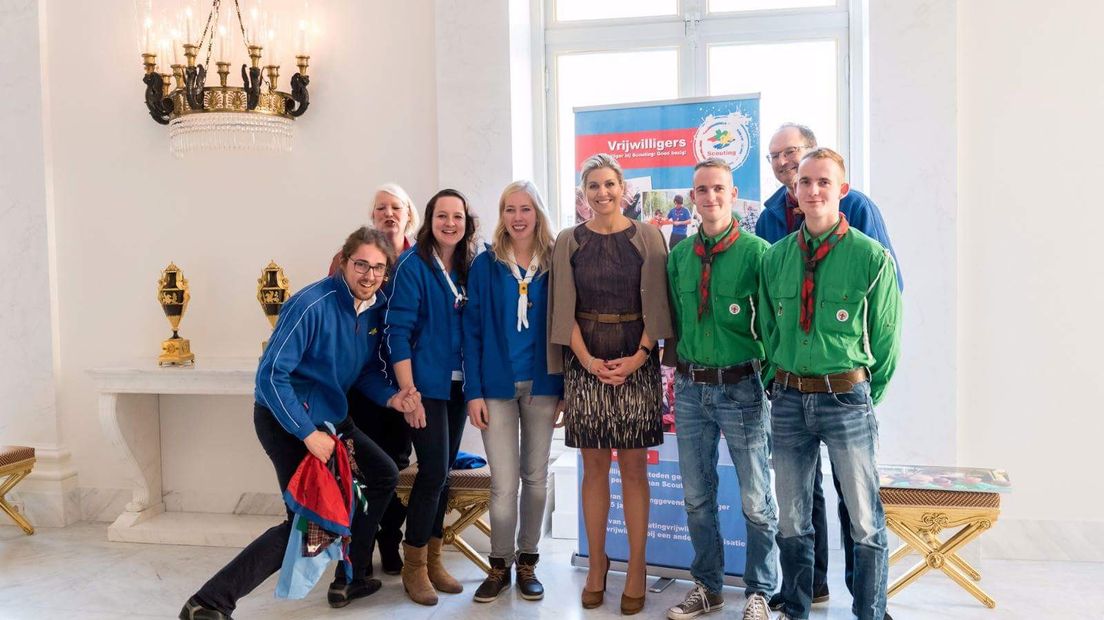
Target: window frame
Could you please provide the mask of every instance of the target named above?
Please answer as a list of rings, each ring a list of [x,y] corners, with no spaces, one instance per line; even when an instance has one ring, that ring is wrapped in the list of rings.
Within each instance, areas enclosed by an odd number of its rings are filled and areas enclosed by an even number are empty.
[[[534,25],[534,76],[541,76],[541,97],[535,97],[535,123],[539,127],[534,146],[534,163],[538,187],[542,185],[555,229],[574,224],[564,221],[558,182],[560,159],[558,104],[558,58],[562,55],[676,48],[678,56],[678,98],[710,97],[708,78],[709,47],[748,44],[766,44],[829,39],[837,41],[837,120],[841,154],[848,160],[850,183],[863,188],[868,167],[867,128],[867,0],[840,0],[832,7],[706,13],[709,0],[679,0],[678,15],[561,22],[554,21],[556,0],[530,0],[533,15],[541,16]]]

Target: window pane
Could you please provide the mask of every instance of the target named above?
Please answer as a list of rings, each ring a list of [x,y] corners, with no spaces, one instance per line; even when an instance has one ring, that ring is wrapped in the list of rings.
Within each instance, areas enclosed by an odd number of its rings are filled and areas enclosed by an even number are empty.
[[[676,15],[678,11],[677,0],[555,0],[555,20],[560,21],[570,21],[671,15]]]
[[[763,10],[781,10],[798,8],[821,7],[833,7],[837,5],[837,0],[709,0],[707,9],[711,12],[729,12]]]
[[[568,54],[559,56],[557,62],[558,161],[559,221],[561,226],[574,225],[575,150],[573,107],[651,101],[678,98],[678,51],[674,49],[631,52]]]
[[[711,46],[708,56],[709,94],[713,96],[760,92],[760,126],[761,152],[766,155],[770,138],[776,128],[785,122],[793,122],[809,126],[815,133],[819,145],[830,147],[846,155],[846,146],[840,144],[838,120],[838,91],[837,48],[834,40],[770,44]],[[774,177],[771,167],[763,162],[761,169],[762,200],[768,198],[780,185]]]

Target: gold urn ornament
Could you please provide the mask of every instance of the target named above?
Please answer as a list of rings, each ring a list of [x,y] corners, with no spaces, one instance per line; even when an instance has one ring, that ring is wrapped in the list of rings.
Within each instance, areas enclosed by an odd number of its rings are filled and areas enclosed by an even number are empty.
[[[268,265],[264,268],[258,281],[257,298],[270,325],[274,329],[282,306],[290,296],[290,283],[282,268],[272,260]],[[262,353],[265,349],[269,340],[265,340],[262,344]]]
[[[173,330],[172,337],[161,342],[161,353],[158,359],[159,365],[164,366],[190,365],[194,363],[194,355],[190,350],[190,341],[182,338],[178,335],[179,324],[187,308],[190,297],[187,280],[183,276],[181,270],[171,261],[168,266],[163,270],[158,285],[158,300]]]

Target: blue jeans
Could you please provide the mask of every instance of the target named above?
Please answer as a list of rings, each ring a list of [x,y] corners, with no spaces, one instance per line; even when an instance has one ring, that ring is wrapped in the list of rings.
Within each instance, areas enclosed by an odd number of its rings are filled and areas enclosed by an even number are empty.
[[[747,594],[760,593],[768,597],[775,591],[777,583],[777,509],[771,486],[769,466],[770,438],[767,404],[759,375],[755,373],[733,385],[696,384],[680,372],[675,378],[675,410],[680,469],[684,491],[688,526],[695,556],[690,568],[694,579],[711,592],[720,592],[723,584],[724,550],[718,514],[718,445],[720,434],[724,435],[740,486],[742,508],[747,530],[747,549],[744,579]]]
[[[783,571],[787,578],[782,591],[786,613],[796,619],[808,618],[813,589],[814,535],[811,519],[812,489],[821,440],[827,446],[836,479],[850,515],[850,529],[855,542],[854,553],[853,613],[861,619],[882,620],[885,614],[888,558],[884,513],[879,494],[879,480],[876,465],[878,429],[867,381],[846,393],[805,394],[775,383],[771,409],[776,485],[780,507],[779,542]]]

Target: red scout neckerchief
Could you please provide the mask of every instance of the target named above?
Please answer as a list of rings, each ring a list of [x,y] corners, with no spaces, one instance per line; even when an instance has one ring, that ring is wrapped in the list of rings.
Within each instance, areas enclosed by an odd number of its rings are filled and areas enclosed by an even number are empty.
[[[801,301],[800,326],[806,333],[810,333],[814,309],[813,291],[815,282],[814,278],[815,270],[819,264],[838,243],[847,232],[849,227],[845,216],[840,212],[840,220],[835,231],[828,236],[816,249],[810,257],[810,252],[804,231],[797,232],[797,242],[801,251],[804,264],[804,277],[801,289]]]
[[[730,225],[726,235],[706,249],[704,231],[700,230],[694,241],[694,252],[701,259],[702,267],[699,289],[700,295],[698,310],[699,321],[709,300],[709,290],[712,265],[715,256],[725,251],[734,244],[740,235],[740,229],[734,221]]]
[[[799,218],[799,214],[795,212],[799,205],[796,199],[788,189],[785,195],[785,206],[784,208],[787,226],[787,232],[794,232],[799,228],[803,218]]]

